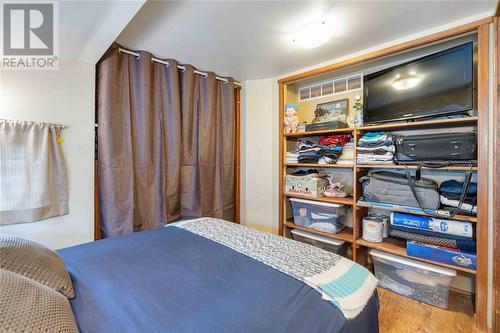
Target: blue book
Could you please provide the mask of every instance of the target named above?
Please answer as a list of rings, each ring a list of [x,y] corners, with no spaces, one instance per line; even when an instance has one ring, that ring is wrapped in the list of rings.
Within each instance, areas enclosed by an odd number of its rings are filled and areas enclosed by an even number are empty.
[[[411,241],[407,241],[406,245],[407,255],[413,257],[425,259],[474,270],[476,269],[477,261],[477,257],[475,253],[455,250],[448,248]]]
[[[450,220],[406,213],[392,212],[391,215],[391,225],[400,226],[420,230],[424,230],[439,233],[470,238],[473,238],[473,225],[471,222],[467,222],[454,220]]]

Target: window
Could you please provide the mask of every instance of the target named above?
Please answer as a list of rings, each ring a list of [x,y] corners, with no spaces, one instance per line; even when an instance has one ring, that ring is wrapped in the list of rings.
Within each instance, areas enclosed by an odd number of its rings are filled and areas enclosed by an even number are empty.
[[[50,217],[67,214],[68,207],[67,173],[61,146],[61,126],[49,124],[19,121],[0,120],[0,225],[18,223],[39,221]]]
[[[299,100],[303,101],[315,98],[337,94],[344,93],[351,91],[357,90],[362,88],[362,74],[358,74],[349,77],[339,78],[312,85],[300,87],[298,89]]]

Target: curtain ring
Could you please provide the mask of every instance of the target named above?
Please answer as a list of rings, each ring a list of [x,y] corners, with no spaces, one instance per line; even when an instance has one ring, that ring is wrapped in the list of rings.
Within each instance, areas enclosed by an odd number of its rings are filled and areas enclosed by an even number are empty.
[[[208,76],[208,73],[206,73],[202,76],[205,78],[209,77]]]
[[[152,63],[157,63],[162,64],[166,67],[168,68],[169,67],[169,63],[165,61],[158,59],[157,58],[155,62],[155,58],[152,57],[151,60]]]

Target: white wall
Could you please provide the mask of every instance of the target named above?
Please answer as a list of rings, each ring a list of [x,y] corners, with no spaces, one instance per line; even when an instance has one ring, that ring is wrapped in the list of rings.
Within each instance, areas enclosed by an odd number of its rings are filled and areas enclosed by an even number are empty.
[[[16,235],[36,241],[55,249],[87,242],[93,240],[93,189],[94,129],[95,74],[94,65],[81,62],[70,62],[60,61],[58,71],[6,71],[0,72],[0,119],[28,120],[58,123],[68,127],[63,130],[63,149],[67,165],[69,181],[69,215],[57,217],[34,223],[19,224],[0,227],[0,232]]]
[[[245,80],[242,91],[241,126],[241,153],[242,157],[241,166],[241,208],[242,224],[257,229],[277,234],[278,228],[278,132],[277,95],[278,91],[275,79]]]

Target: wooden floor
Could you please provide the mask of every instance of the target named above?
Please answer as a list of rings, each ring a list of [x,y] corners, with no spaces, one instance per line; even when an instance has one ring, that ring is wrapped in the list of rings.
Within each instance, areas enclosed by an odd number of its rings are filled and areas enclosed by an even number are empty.
[[[380,303],[379,321],[380,327],[380,333],[418,333],[422,332],[427,333],[481,333],[476,327],[473,315],[473,303],[472,299],[461,296],[455,293],[450,294],[449,306],[448,310],[444,310],[412,300],[381,288],[378,288]]]

